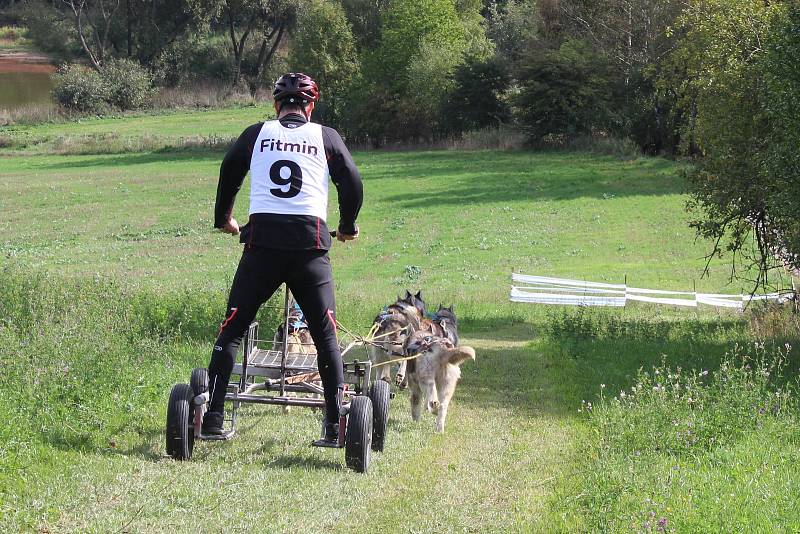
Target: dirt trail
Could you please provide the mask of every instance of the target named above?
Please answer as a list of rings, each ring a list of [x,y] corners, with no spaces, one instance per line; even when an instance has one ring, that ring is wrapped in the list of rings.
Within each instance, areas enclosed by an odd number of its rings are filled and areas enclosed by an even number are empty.
[[[2,48],[4,40],[0,40],[0,73],[17,72],[52,72],[57,69],[52,64],[52,59],[47,55],[42,53],[24,50],[5,50]]]

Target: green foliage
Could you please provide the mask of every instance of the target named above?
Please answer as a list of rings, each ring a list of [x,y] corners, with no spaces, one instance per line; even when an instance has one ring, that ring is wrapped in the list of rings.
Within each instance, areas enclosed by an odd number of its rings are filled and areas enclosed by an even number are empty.
[[[397,0],[390,9],[384,12],[381,24],[381,43],[375,54],[375,73],[384,77],[383,81],[396,90],[402,91],[411,80],[413,73],[409,71],[410,66],[422,55],[439,53],[441,56],[453,58],[464,50],[465,39],[464,31],[452,0]],[[440,80],[429,80],[433,85]],[[420,61],[427,61],[424,57]]]
[[[616,131],[616,118],[617,80],[609,63],[583,41],[567,41],[556,50],[531,49],[521,61],[522,76],[519,91],[514,100],[515,114],[520,124],[533,140],[540,140],[548,136],[572,138],[577,135],[599,130]]]
[[[768,228],[779,233],[772,248],[782,248],[784,252],[782,259],[789,265],[795,268],[800,267],[800,152],[800,86],[800,72],[797,67],[800,63],[800,5],[793,4],[790,8],[775,20],[768,39],[764,59],[764,78],[766,94],[763,102],[770,127],[762,160],[766,182],[766,211],[769,221]]]
[[[450,96],[444,103],[443,116],[448,129],[456,131],[469,131],[497,125],[506,122],[510,119],[510,110],[506,98],[511,82],[508,72],[494,59],[482,61],[475,58],[470,58],[454,70],[454,86]]]
[[[373,49],[378,43],[380,36],[381,15],[389,6],[391,0],[342,0],[341,4],[352,27],[352,31],[359,50],[369,51]]]
[[[212,33],[206,34],[192,33],[184,37],[177,39],[158,56],[152,63],[152,67],[157,83],[164,86],[177,86],[194,83],[202,79],[223,80],[231,80],[233,73],[233,67],[230,60],[231,46],[229,38],[222,34]]]
[[[538,26],[534,2],[530,0],[508,0],[504,2],[491,2],[488,9],[487,26],[486,33],[495,45],[498,59],[505,62],[513,63],[519,60],[525,51],[536,38]]]
[[[108,86],[108,103],[121,110],[130,110],[149,106],[154,90],[151,74],[135,61],[124,59],[117,59],[106,62],[103,67],[102,76]]]
[[[53,3],[36,0],[25,0],[14,7],[14,11],[27,29],[27,36],[31,41],[36,49],[52,55],[58,59],[66,61],[75,58],[79,51],[79,46],[72,36],[72,25],[62,12],[57,9]]]
[[[297,14],[297,29],[292,37],[288,62],[292,71],[305,72],[314,78],[320,86],[321,98],[314,110],[321,122],[337,125],[342,121],[346,92],[358,74],[359,66],[354,37],[341,5],[331,0],[314,0],[302,5]]]
[[[441,120],[441,105],[448,97],[454,86],[452,76],[455,67],[462,61],[468,45],[463,24],[452,0],[427,0],[421,1],[399,0],[382,14],[380,43],[376,50],[367,53],[362,77],[356,83],[358,94],[353,94],[355,113],[352,129],[378,143],[387,138],[413,139],[428,138],[437,133]]]
[[[94,70],[78,65],[70,65],[62,69],[53,76],[54,84],[53,95],[56,102],[67,109],[87,113],[101,113],[107,109],[110,96],[109,87],[101,74]]]
[[[690,175],[696,221],[692,223],[700,235],[717,240],[727,239],[726,249],[759,267],[761,283],[766,283],[767,272],[782,262],[794,268],[800,267],[800,233],[797,180],[799,174],[796,148],[800,142],[800,132],[794,107],[800,97],[800,84],[792,66],[800,60],[800,48],[797,36],[798,8],[787,9],[786,4],[739,0],[732,9],[730,2],[708,0],[695,2],[683,15],[680,29],[686,33],[673,59],[687,67],[684,106],[697,117],[688,133],[704,156]],[[751,236],[755,236],[756,250],[752,247]],[[712,251],[720,254],[721,245]]]

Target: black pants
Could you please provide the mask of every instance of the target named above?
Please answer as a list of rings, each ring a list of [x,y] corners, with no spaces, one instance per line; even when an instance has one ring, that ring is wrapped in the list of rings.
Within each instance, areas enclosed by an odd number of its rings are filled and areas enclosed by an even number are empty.
[[[340,351],[336,337],[334,285],[329,258],[325,250],[281,250],[252,247],[246,247],[234,278],[228,302],[228,310],[217,337],[209,366],[209,383],[211,394],[210,411],[223,413],[224,400],[238,348],[250,324],[255,317],[260,306],[269,299],[282,283],[286,282],[295,299],[303,311],[317,351],[318,365],[323,385],[327,414],[337,414],[339,409],[337,395],[338,389],[343,387],[343,369]]]

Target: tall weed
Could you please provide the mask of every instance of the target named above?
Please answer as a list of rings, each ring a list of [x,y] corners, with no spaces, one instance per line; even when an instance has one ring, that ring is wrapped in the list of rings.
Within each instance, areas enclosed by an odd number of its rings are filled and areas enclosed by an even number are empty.
[[[633,386],[610,395],[602,395],[598,407],[585,402],[583,407],[589,414],[592,425],[601,437],[601,446],[605,453],[629,455],[645,453],[692,454],[711,451],[718,446],[729,444],[747,432],[761,427],[766,419],[793,415],[796,407],[793,384],[781,383],[791,346],[767,350],[764,343],[756,343],[748,352],[738,345],[723,358],[717,370],[689,370],[668,366],[665,362],[649,371],[640,369]]]
[[[611,392],[602,384],[599,402],[584,402],[579,410],[587,414],[591,438],[581,461],[578,498],[583,516],[594,529],[617,531],[621,529],[642,532],[705,531],[726,525],[725,530],[737,531],[772,518],[785,525],[798,520],[797,513],[786,510],[795,499],[791,494],[792,476],[796,476],[796,450],[799,427],[796,379],[789,380],[785,373],[791,346],[769,347],[761,341],[748,346],[737,345],[723,357],[716,370],[683,368],[667,365],[666,361],[647,370],[640,369],[631,387]],[[755,517],[750,511],[759,509]]]

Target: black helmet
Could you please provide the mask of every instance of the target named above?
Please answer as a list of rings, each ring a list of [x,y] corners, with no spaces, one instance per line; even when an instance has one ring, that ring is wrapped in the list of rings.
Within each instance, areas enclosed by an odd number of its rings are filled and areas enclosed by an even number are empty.
[[[310,102],[316,102],[319,98],[319,91],[316,82],[309,76],[303,73],[287,73],[278,78],[275,83],[273,94],[274,101],[277,102],[283,101],[288,99],[288,102],[304,105]]]

